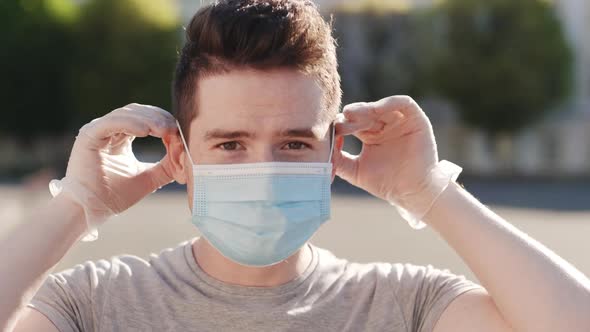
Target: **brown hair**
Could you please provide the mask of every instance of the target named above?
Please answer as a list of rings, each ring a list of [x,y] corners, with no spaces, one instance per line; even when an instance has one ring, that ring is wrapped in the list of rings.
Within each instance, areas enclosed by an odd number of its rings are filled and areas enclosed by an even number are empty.
[[[324,20],[311,0],[221,0],[200,9],[194,16],[186,29],[186,43],[180,53],[176,68],[173,86],[173,106],[175,115],[178,120],[185,135],[189,135],[189,124],[197,113],[195,98],[198,79],[210,75],[220,74],[235,69],[248,69],[266,70],[284,68],[292,68],[307,74],[314,75],[323,91],[324,106],[330,113],[337,113],[341,100],[340,77],[337,71],[336,44],[331,32],[331,25]]]

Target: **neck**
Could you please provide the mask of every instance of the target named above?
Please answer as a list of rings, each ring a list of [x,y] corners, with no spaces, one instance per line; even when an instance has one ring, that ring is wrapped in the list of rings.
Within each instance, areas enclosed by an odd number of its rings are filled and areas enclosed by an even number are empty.
[[[287,259],[271,266],[259,267],[244,266],[230,260],[219,253],[204,237],[201,237],[194,242],[192,249],[195,259],[197,263],[205,273],[214,278],[225,283],[243,286],[258,287],[270,287],[282,285],[292,280],[303,273],[311,262],[312,258],[311,250],[307,243]]]

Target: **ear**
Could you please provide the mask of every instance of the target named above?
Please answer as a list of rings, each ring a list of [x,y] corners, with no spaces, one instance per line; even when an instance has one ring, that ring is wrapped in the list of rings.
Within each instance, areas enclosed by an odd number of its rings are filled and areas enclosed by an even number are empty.
[[[181,184],[186,184],[187,180],[186,163],[187,159],[185,150],[179,133],[177,133],[172,135],[168,135],[162,138],[164,144],[172,164],[171,174],[175,181]]]
[[[334,162],[338,159],[333,155],[339,156],[337,155],[340,155],[344,144],[344,136],[336,136],[336,138],[332,159],[333,166],[332,167],[332,175],[331,180],[333,183],[336,173],[336,162]]]

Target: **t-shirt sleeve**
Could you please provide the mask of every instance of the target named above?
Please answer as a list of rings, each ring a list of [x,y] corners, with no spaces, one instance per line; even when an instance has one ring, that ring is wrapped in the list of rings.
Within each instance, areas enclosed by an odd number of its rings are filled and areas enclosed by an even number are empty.
[[[431,332],[441,315],[449,304],[458,296],[470,290],[477,289],[481,289],[482,287],[468,280],[463,276],[456,275],[451,273],[447,270],[440,270],[435,268],[430,265],[426,266],[419,266],[408,264],[395,264],[393,271],[393,279],[395,296],[401,308],[407,328],[409,332]]]
[[[98,288],[103,282],[110,269],[110,263],[104,259],[96,262],[86,262],[64,271],[49,275],[28,305],[46,316],[57,328],[60,332],[83,331],[91,331],[96,330],[97,310],[95,300],[95,295]]]

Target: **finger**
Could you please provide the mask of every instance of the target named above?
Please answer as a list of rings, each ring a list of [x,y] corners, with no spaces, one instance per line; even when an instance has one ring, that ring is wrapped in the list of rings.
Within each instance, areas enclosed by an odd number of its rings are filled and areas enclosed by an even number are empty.
[[[374,115],[375,111],[375,107],[374,103],[360,102],[349,104],[344,107],[342,113],[345,118],[353,122],[366,119],[369,115],[370,116]]]
[[[126,134],[134,136],[145,136],[149,131],[149,126],[144,121],[140,121],[130,116],[121,116],[110,113],[108,115],[95,119],[83,126],[80,130],[80,134],[95,141],[108,141],[112,136],[116,136],[118,134]]]
[[[149,105],[145,105],[136,103],[132,103],[124,107],[124,108],[132,110],[143,116],[155,119],[161,121],[166,125],[172,127],[176,127],[176,121],[173,115],[161,108],[155,106]]]
[[[144,137],[150,135],[157,137],[162,137],[168,134],[175,133],[176,127],[171,127],[165,123],[152,118],[147,118],[133,112],[119,109],[117,112],[114,111],[101,118],[93,120],[81,129],[80,133],[96,141],[100,145],[104,145],[108,143],[108,138],[117,134],[124,134],[131,136]]]
[[[128,105],[115,111],[125,114],[127,114],[141,118],[147,120],[145,121],[154,122],[160,125],[158,127],[174,129],[175,131],[177,128],[176,121],[174,117],[168,112],[160,108],[153,106],[149,105],[133,104]]]
[[[346,118],[352,121],[356,121],[365,118],[370,117],[383,120],[383,116],[387,116],[393,112],[399,112],[406,116],[416,116],[414,115],[426,116],[419,106],[411,97],[403,95],[397,95],[384,98],[377,101],[368,103],[362,102],[353,103],[345,106],[343,110],[343,113]]]
[[[146,191],[148,192],[152,192],[173,181],[172,169],[172,165],[171,160],[168,154],[158,163],[141,163],[144,170],[139,176],[144,178],[141,182],[149,185]]]
[[[389,113],[386,111],[396,111],[400,113],[405,117],[412,117],[416,116],[421,117],[426,117],[426,115],[421,108],[414,99],[408,96],[404,95],[397,95],[380,99],[379,101],[374,102],[375,107],[380,110],[386,110],[379,115]]]
[[[352,155],[345,151],[339,150],[334,152],[333,159],[335,170],[336,175],[348,182],[354,185],[359,181],[357,181],[358,175],[358,156]]]
[[[363,102],[359,103],[355,103],[345,106],[343,110],[343,117],[351,123],[355,124],[357,125],[345,126],[343,127],[348,127],[352,130],[353,128],[359,131],[374,131],[374,132],[382,130],[387,125],[386,121],[391,119],[389,116],[382,116],[387,113],[381,106],[374,103],[368,103]]]
[[[350,135],[356,132],[359,128],[358,124],[353,123],[349,122],[341,122],[339,123],[335,123],[335,135],[338,136],[345,136]]]
[[[374,102],[356,102],[345,105],[343,108],[343,113],[348,112],[346,111],[351,111],[359,109],[371,108],[373,103]]]
[[[108,144],[108,151],[112,154],[118,154],[123,153],[127,149],[131,149],[131,144],[135,137],[124,133],[119,133],[110,137]]]
[[[356,135],[363,132],[376,132],[382,130],[386,124],[382,121],[378,119],[374,119],[367,116],[363,117],[361,116],[353,119],[351,118],[340,118],[335,121],[336,136]]]

